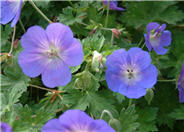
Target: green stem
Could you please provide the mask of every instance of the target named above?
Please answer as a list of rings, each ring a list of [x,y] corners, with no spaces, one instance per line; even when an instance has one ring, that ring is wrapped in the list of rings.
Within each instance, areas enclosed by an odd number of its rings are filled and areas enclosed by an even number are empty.
[[[20,18],[19,17],[19,22],[21,26],[21,27],[25,34],[26,31],[22,22]]]
[[[100,29],[108,31],[112,31],[112,29],[110,28],[101,27]],[[86,26],[88,26],[88,25],[82,22],[79,22],[79,24]]]
[[[16,26],[15,24],[14,29],[12,39],[10,51],[9,51],[8,55],[11,56],[12,50],[13,52],[14,41],[16,30]]]
[[[111,41],[111,45],[113,45],[114,41],[114,33],[112,31]]]
[[[43,87],[37,86],[38,85],[29,84],[29,86],[40,89],[45,90],[52,92],[53,90],[48,89]]]
[[[132,104],[133,99],[129,99],[129,103],[128,107],[130,107]]]
[[[69,4],[74,8],[74,6],[71,1],[72,0],[68,0]]]
[[[51,23],[53,22],[49,19],[47,17],[35,4],[32,0],[29,0],[30,3],[36,10],[42,17],[50,23]]]
[[[111,119],[114,119],[113,115],[107,110],[103,110],[102,115],[101,113],[100,119],[102,119],[105,113],[108,114]]]
[[[171,80],[156,80],[159,82],[175,82],[177,80],[175,79]]]
[[[140,42],[139,42],[138,46],[139,48],[143,40],[143,38],[141,38]]]
[[[144,43],[141,48],[142,50],[144,48],[145,44],[146,43]]]
[[[109,10],[109,6],[110,0],[108,0],[107,12],[106,16],[105,27],[107,27],[108,23]]]

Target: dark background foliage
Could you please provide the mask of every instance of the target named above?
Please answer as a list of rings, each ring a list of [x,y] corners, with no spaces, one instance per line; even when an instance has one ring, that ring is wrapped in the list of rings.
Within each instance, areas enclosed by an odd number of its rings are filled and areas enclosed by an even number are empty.
[[[30,78],[24,75],[17,63],[17,57],[21,50],[20,39],[25,32],[18,22],[15,39],[19,42],[14,44],[14,50],[11,57],[1,56],[1,90],[0,94],[1,98],[1,120],[10,124],[15,132],[35,132],[40,131],[42,127],[49,119],[57,117],[68,109],[80,109],[86,111],[92,117],[96,119],[100,118],[101,113],[105,109],[111,112],[113,116],[121,123],[120,127],[115,125],[116,130],[122,132],[150,132],[154,131],[167,132],[182,132],[184,127],[184,104],[180,104],[178,100],[177,80],[184,60],[184,2],[151,2],[133,1],[135,2],[122,1],[117,4],[122,7],[127,9],[123,12],[114,11],[110,10],[109,14],[107,27],[105,27],[106,16],[107,10],[102,7],[102,2],[92,1],[85,1],[81,2],[77,1],[50,1],[48,0],[43,2],[39,1],[35,1],[36,5],[44,12],[48,18],[55,22],[60,22],[69,26],[72,30],[74,34],[81,42],[83,46],[84,56],[84,62],[79,66],[72,68],[72,81],[64,87],[55,88],[56,91],[49,91],[38,88],[45,87],[42,83],[40,77],[34,78]],[[135,46],[140,47],[147,51],[147,49],[144,45],[144,33],[146,33],[146,25],[150,22],[159,22],[160,24],[167,23],[167,29],[171,31],[172,35],[172,43],[166,55],[157,55],[154,51],[150,52],[152,59],[152,63],[156,66],[159,71],[158,80],[175,80],[166,82],[158,81],[153,89],[152,98],[148,95],[137,100],[132,100],[132,103],[125,97],[117,93],[114,93],[108,89],[104,76],[105,67],[104,63],[106,57],[116,49],[123,48],[128,49]],[[36,10],[31,6],[29,2],[25,2],[21,14],[20,18],[26,30],[31,26],[38,25],[44,28],[48,25],[48,22],[40,16]],[[9,24],[5,26],[1,25],[1,53],[8,53],[10,48],[13,29]],[[95,50],[103,55],[102,63],[104,67],[103,69],[99,69],[98,65],[92,65],[92,57]],[[111,44],[112,40],[112,33],[109,29],[114,28],[121,30],[121,35],[113,40],[114,45]],[[103,119],[109,122],[109,118],[106,114]],[[58,90],[63,92],[57,94]],[[111,125],[114,126],[113,122]]]

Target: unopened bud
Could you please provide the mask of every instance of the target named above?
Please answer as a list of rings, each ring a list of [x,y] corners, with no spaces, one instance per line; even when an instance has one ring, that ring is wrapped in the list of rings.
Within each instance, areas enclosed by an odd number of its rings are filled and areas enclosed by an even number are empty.
[[[118,132],[120,132],[120,129],[121,125],[119,120],[115,119],[110,119],[109,124],[112,128],[113,128]]]
[[[145,98],[149,105],[150,105],[151,102],[154,96],[154,93],[152,89],[150,88],[148,89],[147,90],[147,94],[146,92]]]
[[[92,69],[97,72],[99,72],[99,69],[101,65],[103,55],[102,57],[102,54],[101,54],[96,51],[94,51],[93,54],[92,65]]]
[[[122,33],[120,31],[114,28],[113,30],[112,28],[112,31],[115,37],[118,38],[120,37],[118,36]]]

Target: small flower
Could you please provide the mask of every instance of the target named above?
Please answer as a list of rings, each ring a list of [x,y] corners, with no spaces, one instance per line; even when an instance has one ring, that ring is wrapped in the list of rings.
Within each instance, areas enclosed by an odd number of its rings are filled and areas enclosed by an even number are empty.
[[[107,82],[108,87],[114,92],[118,92],[123,95],[129,98],[140,98],[140,97],[145,95],[148,88],[152,88],[156,82],[158,73],[156,68],[155,66],[151,64],[151,58],[148,52],[141,50],[143,49],[137,48],[132,48],[127,51],[123,49],[117,50],[107,57],[106,65],[107,67],[105,78]]]
[[[124,11],[126,9],[119,7],[118,6],[118,2],[115,0],[110,0],[109,3],[109,9],[111,10]],[[102,0],[103,4],[106,6],[108,6],[108,0]]]
[[[167,51],[168,50],[163,47],[169,46],[171,43],[171,32],[167,30],[165,30],[166,26],[166,24],[162,24],[161,27],[158,23],[154,22],[152,22],[147,25],[147,34],[144,34],[146,45],[149,51],[153,50],[151,49],[153,48],[158,55],[162,55],[166,53]]]
[[[33,78],[39,76],[41,73],[43,83],[48,87],[53,88],[57,86],[64,86],[71,81],[71,73],[69,67],[70,66],[76,66],[81,64],[83,60],[83,52],[82,47],[79,41],[75,38],[73,38],[73,34],[70,28],[60,23],[52,23],[47,26],[46,30],[38,26],[34,26],[29,28],[27,32],[22,36],[21,40],[21,44],[24,50],[20,53],[18,58],[18,62],[24,73],[28,76]]]
[[[2,131],[3,132],[12,132],[12,128],[6,123],[2,122],[0,122],[0,127]]]
[[[49,120],[44,126],[43,125],[42,132],[115,132],[115,130],[108,125],[104,120],[95,120],[93,119],[84,112],[79,110],[69,110],[67,111],[58,118],[60,119],[53,119]]]
[[[10,22],[12,19],[11,27],[14,27],[18,21],[20,16],[22,4],[23,4],[23,0],[2,0],[1,3],[1,24],[6,24]]]
[[[179,101],[180,103],[184,103],[184,63],[183,66],[178,80],[178,84],[179,96]]]

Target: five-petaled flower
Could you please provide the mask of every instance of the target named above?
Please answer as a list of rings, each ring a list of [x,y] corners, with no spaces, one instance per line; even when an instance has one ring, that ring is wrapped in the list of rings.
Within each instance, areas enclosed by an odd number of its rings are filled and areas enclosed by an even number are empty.
[[[179,101],[180,103],[184,103],[184,63],[183,66],[178,80],[178,84],[179,96]]]
[[[20,53],[18,58],[18,62],[24,73],[28,76],[33,78],[39,76],[41,73],[43,83],[48,87],[53,88],[57,86],[64,86],[71,81],[71,73],[69,67],[70,66],[76,66],[81,64],[83,60],[83,52],[82,47],[79,41],[75,38],[73,38],[73,34],[70,28],[60,23],[52,23],[47,26],[46,30],[38,26],[34,26],[29,28],[27,32],[22,36],[21,40],[21,44],[24,50]]]
[[[10,22],[12,19],[11,27],[14,27],[18,21],[20,16],[22,4],[23,4],[23,0],[1,0],[1,24],[6,24]]]
[[[115,132],[115,130],[108,125],[104,120],[98,119],[100,120],[95,120],[93,119],[84,112],[79,110],[67,110],[66,112],[59,117],[59,119],[53,119],[49,120],[44,126],[43,125],[42,132]]]
[[[158,23],[154,22],[152,22],[147,25],[147,34],[144,34],[146,45],[149,51],[153,50],[151,49],[153,48],[158,55],[162,55],[166,53],[167,51],[168,50],[163,47],[169,46],[171,43],[171,32],[167,30],[165,30],[166,26],[166,24],[162,24],[161,27]]]
[[[157,70],[155,66],[151,64],[151,58],[148,52],[141,50],[143,49],[137,48],[132,48],[127,51],[123,50],[125,49],[120,49],[115,51],[110,55],[107,58],[106,64],[107,68],[105,76],[107,83],[108,86],[112,91],[117,92],[129,98],[140,98],[140,97],[145,95],[146,93],[146,89],[151,88],[153,87],[157,80],[157,76],[158,74]]]
[[[119,7],[118,6],[118,2],[115,0],[110,0],[109,3],[109,9],[111,10],[124,11],[126,9]],[[108,6],[108,0],[102,0],[103,4],[106,6]]]
[[[12,128],[6,123],[2,122],[0,122],[0,130],[2,130],[2,132],[12,132]]]

